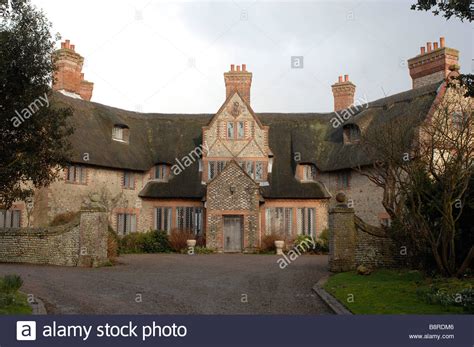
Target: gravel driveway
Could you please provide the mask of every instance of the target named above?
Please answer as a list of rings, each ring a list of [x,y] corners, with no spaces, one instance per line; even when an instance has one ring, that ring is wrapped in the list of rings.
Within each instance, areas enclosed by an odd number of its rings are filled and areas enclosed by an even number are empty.
[[[61,314],[315,314],[327,314],[331,312],[321,300],[314,293],[311,288],[321,277],[327,274],[327,256],[302,255],[283,270],[277,266],[277,256],[271,255],[216,254],[210,255],[147,254],[120,256],[118,266],[94,269],[17,264],[0,264],[0,275],[15,273],[21,275],[24,281],[22,291],[36,295],[45,302],[48,313]]]

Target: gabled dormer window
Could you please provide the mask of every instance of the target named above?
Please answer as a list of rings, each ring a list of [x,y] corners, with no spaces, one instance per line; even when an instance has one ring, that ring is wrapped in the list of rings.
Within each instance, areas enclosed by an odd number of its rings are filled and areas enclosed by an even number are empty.
[[[129,128],[125,125],[120,124],[116,124],[113,128],[112,133],[112,139],[116,141],[127,143],[129,142]]]
[[[166,164],[159,164],[155,166],[154,171],[154,179],[159,180],[161,180],[165,181],[169,179],[170,170],[168,165]]]
[[[349,124],[343,127],[343,143],[346,144],[356,144],[360,143],[360,139],[361,135],[360,130],[358,126],[354,124]]]

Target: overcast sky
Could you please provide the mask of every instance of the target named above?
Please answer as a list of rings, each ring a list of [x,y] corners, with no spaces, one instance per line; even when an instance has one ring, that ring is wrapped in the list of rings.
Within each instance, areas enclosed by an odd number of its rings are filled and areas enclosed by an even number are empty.
[[[471,72],[473,45],[470,25],[457,19],[446,20],[428,13],[410,10],[411,1],[314,1],[296,2],[258,1],[252,2],[226,1],[204,2],[200,1],[170,2],[143,0],[136,1],[104,0],[31,0],[39,7],[44,9],[56,32],[76,45],[76,51],[85,57],[84,78],[95,83],[92,101],[130,110],[145,112],[184,113],[215,113],[225,99],[223,72],[228,71],[231,64],[247,64],[247,69],[253,73],[251,104],[255,112],[329,112],[334,107],[331,86],[339,75],[348,74],[357,87],[356,96],[372,100],[412,88],[405,59],[415,56],[427,41],[437,41],[441,35],[446,37],[446,46],[460,50],[461,72]],[[303,56],[303,69],[291,69],[291,56]]]

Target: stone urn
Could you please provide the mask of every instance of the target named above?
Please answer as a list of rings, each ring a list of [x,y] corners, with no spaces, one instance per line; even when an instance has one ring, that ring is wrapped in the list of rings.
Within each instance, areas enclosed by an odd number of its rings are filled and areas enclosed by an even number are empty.
[[[188,248],[191,247],[193,247],[193,249],[196,245],[196,240],[194,239],[190,239],[186,241]]]
[[[274,241],[274,242],[276,249],[276,254],[279,255],[283,255],[283,253],[284,241],[280,240],[278,240]]]

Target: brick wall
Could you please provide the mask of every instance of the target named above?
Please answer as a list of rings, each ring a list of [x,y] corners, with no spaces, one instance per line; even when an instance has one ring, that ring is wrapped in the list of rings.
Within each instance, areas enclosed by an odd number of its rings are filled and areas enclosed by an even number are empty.
[[[356,226],[354,219],[354,209],[347,207],[345,203],[338,202],[338,204],[329,211],[329,270],[335,272],[340,272],[354,270],[357,266],[362,265],[368,266],[372,268],[383,267],[393,267],[398,265],[401,261],[401,257],[394,242],[390,238],[372,235]]]
[[[0,262],[46,264],[68,266],[97,266],[107,261],[107,219],[106,212],[90,210],[82,212],[80,216],[71,222],[61,226],[41,228],[0,229]]]

